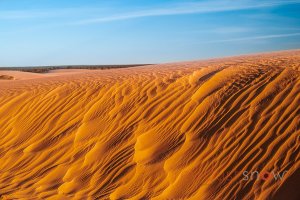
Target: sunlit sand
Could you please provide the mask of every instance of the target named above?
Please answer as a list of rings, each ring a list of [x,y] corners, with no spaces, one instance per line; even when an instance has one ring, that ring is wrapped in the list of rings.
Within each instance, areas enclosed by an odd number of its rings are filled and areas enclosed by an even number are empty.
[[[0,81],[0,196],[5,199],[174,199],[267,199],[267,197],[279,198],[283,195],[298,195],[296,188],[299,184],[300,155],[299,151],[300,117],[300,50],[200,61],[144,66],[132,68],[100,70],[60,70],[42,74],[11,71],[0,71],[0,76],[7,77]],[[287,171],[282,181],[266,180],[243,180],[242,171]]]

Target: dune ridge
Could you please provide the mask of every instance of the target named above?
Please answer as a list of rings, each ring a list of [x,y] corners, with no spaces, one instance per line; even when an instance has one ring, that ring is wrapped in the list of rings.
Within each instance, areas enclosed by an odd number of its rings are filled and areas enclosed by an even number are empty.
[[[122,69],[85,71],[79,73],[54,75],[41,77],[0,82],[0,196],[5,199],[204,199],[283,199],[284,195],[289,195],[290,199],[297,199],[300,195],[297,189],[300,179],[300,50],[200,61],[156,65]],[[273,178],[243,181],[243,171],[276,172],[287,171],[282,180],[276,182]]]

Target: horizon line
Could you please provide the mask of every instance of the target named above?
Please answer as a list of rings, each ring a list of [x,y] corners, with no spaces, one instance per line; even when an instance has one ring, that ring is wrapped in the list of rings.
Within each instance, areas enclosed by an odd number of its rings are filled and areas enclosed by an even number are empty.
[[[264,54],[278,53],[283,52],[287,52],[292,51],[290,52],[296,51],[300,51],[300,47],[295,49],[288,49],[269,51],[262,51],[250,53],[244,53],[231,55],[225,56],[214,57],[214,56],[206,58],[200,59],[183,60],[177,61],[172,61],[153,63],[148,63],[128,64],[81,64],[77,64],[71,65],[73,64],[53,65],[43,65],[23,66],[0,66],[0,71],[6,68],[6,69],[11,68],[39,68],[60,67],[113,67],[119,67],[117,66],[124,67],[126,66],[131,67],[135,67],[151,65],[171,64],[180,63],[190,62],[205,61],[213,60],[218,59],[222,59],[238,57],[243,56],[254,56]]]

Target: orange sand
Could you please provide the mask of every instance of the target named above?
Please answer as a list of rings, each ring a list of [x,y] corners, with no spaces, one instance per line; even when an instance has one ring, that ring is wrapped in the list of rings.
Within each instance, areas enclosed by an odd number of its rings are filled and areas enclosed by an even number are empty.
[[[300,50],[193,62],[156,65],[123,69],[101,70],[86,70],[73,72],[63,71],[46,74],[36,74],[20,72],[0,72],[0,75],[12,75],[16,79],[0,81],[0,198],[7,199],[193,199],[201,200],[226,199],[281,199],[288,196],[289,200],[299,198],[300,142]],[[283,180],[275,182],[273,179],[244,181],[242,174],[243,170],[252,171],[288,171]]]

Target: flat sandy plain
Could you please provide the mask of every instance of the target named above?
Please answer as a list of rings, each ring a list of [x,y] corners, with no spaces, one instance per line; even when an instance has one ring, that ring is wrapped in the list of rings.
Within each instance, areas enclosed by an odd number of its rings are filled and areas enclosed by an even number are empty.
[[[200,61],[156,65],[119,69],[97,70],[70,70],[54,71],[44,74],[10,71],[0,71],[0,149],[0,199],[100,199],[194,199],[198,200],[255,199],[300,199],[300,50],[279,52]],[[244,171],[261,173],[259,177],[245,180]],[[282,180],[273,178],[273,173],[286,171]],[[262,174],[268,173],[268,178],[262,178]]]

